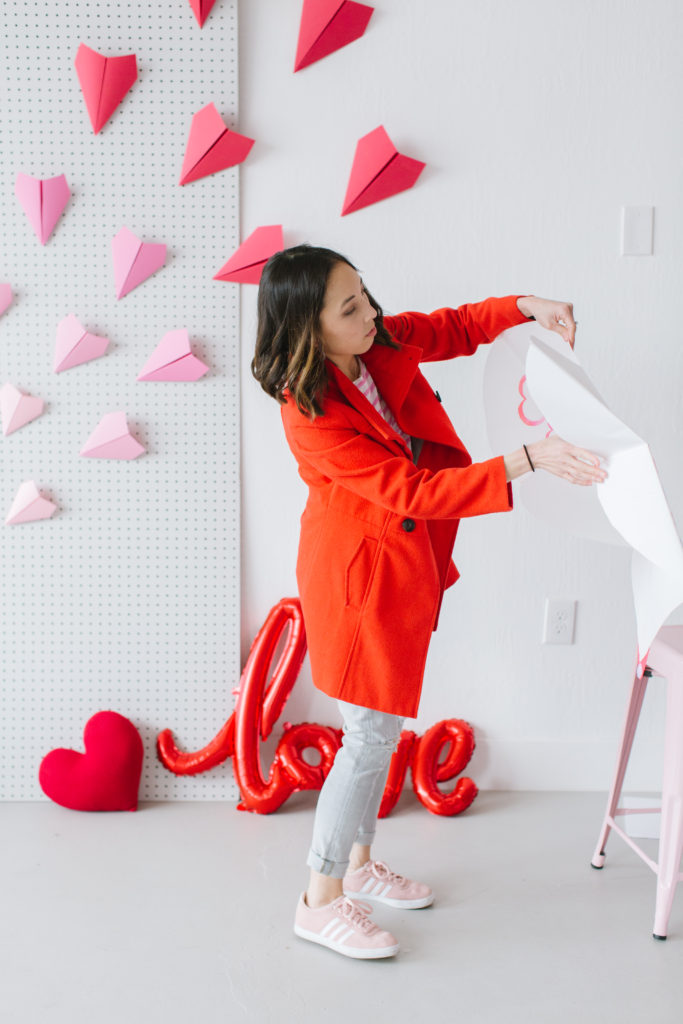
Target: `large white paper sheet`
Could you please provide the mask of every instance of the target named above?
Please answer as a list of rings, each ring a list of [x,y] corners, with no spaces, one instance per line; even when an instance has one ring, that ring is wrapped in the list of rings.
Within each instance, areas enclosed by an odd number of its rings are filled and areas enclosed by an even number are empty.
[[[604,483],[582,488],[543,473],[524,481],[523,498],[535,513],[576,533],[594,539],[627,544],[632,550],[632,581],[637,627],[639,672],[644,668],[651,643],[669,614],[683,602],[683,549],[648,446],[607,407],[571,349],[552,332],[526,323],[503,333],[494,344],[504,350],[489,357],[485,381],[485,399],[491,442],[502,451],[545,435],[549,428],[570,442],[597,453],[609,474]],[[515,414],[510,411],[516,400],[515,393],[529,396],[529,405],[519,404]],[[545,422],[531,426],[541,416]],[[524,437],[524,430],[536,432]]]
[[[493,452],[497,454],[508,452],[545,437],[555,425],[549,415],[547,420],[531,396],[526,375],[526,358],[533,335],[557,352],[563,354],[571,361],[577,361],[571,349],[557,334],[534,323],[523,323],[501,333],[489,349],[484,377],[484,400],[489,441]],[[574,535],[624,547],[625,542],[606,517],[599,502],[595,487],[578,487],[558,477],[542,472],[523,478],[516,487],[523,503],[537,517]]]

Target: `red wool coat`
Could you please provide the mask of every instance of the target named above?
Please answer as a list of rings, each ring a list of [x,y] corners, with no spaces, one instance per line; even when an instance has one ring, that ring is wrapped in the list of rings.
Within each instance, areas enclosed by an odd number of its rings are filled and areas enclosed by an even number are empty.
[[[286,437],[310,494],[303,512],[296,572],[314,684],[334,698],[406,717],[416,717],[431,632],[436,630],[443,593],[459,576],[451,556],[460,518],[512,509],[512,495],[501,456],[474,464],[430,385],[419,370],[419,363],[468,355],[509,327],[527,320],[516,306],[516,295],[423,314],[410,312],[384,318],[385,327],[401,348],[394,349],[376,343],[361,357],[402,430],[423,442],[416,464],[412,452],[355,385],[328,359],[329,386],[321,403],[325,415],[309,420],[286,391],[281,411]]]

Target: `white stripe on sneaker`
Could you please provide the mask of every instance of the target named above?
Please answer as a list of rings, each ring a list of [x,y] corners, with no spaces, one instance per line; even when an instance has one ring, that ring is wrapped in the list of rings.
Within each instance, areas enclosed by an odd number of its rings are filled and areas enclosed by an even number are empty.
[[[379,880],[374,887],[370,895],[374,896],[382,894],[385,887],[385,883]]]
[[[340,945],[344,944],[349,937],[354,934],[354,928],[349,927],[344,934],[335,939],[336,943]]]
[[[370,877],[362,887],[359,892],[363,893],[368,892],[369,889],[372,888],[375,883],[374,877]]]
[[[320,933],[321,937],[326,937],[331,930],[336,928],[339,923],[339,918],[334,917],[322,928]]]
[[[338,928],[330,930],[330,931],[326,937],[333,941],[337,941],[338,937],[346,930],[348,926],[345,921],[337,921]]]
[[[391,889],[392,887],[392,883],[387,883],[383,891],[380,895],[382,896],[386,896]]]

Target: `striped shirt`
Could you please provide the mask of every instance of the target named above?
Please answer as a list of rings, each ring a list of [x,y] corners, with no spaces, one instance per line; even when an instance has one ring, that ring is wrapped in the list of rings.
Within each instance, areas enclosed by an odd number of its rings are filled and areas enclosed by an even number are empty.
[[[375,409],[393,429],[404,439],[411,451],[411,437],[401,429],[388,406],[378,391],[373,379],[363,361],[357,357],[361,370],[360,375],[353,382]]]

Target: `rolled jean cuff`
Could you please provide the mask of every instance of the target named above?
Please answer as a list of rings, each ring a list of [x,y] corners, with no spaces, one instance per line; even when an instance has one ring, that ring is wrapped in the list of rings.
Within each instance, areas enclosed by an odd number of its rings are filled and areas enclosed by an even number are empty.
[[[354,841],[357,844],[363,846],[370,846],[373,844],[375,837],[375,832],[374,830],[371,832],[358,832]]]
[[[328,860],[318,855],[311,849],[309,852],[306,863],[311,869],[322,875],[335,878],[343,878],[349,866],[349,860],[341,861]]]

